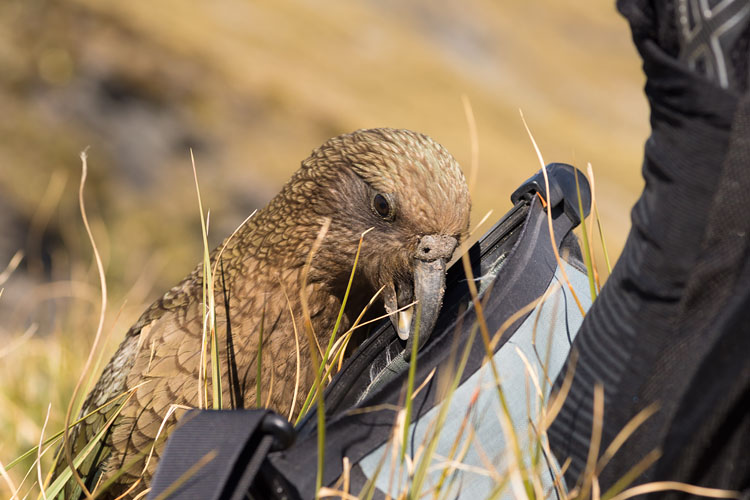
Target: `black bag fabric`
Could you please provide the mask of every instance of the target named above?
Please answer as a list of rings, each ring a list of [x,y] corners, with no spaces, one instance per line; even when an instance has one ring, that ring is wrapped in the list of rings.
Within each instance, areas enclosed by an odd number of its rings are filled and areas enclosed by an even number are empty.
[[[584,308],[590,304],[587,281],[573,229],[580,222],[575,175],[577,171],[567,164],[548,165],[550,207],[544,208],[540,196],[546,197],[545,183],[541,171],[512,194],[513,207],[468,253],[484,307],[484,317],[491,334],[515,315],[495,349],[495,357],[506,371],[502,380],[509,399],[518,398],[512,409],[513,424],[526,429],[530,417],[526,413],[529,384],[515,350],[526,348],[530,359],[535,348],[548,353],[546,377],[553,378],[562,365],[583,317],[569,291],[562,283],[547,224],[547,212],[551,214],[555,245],[568,260],[563,264]],[[259,423],[266,417],[263,411],[201,412],[188,414],[189,419],[174,432],[161,459],[149,498],[157,498],[212,448],[212,436],[222,449],[209,468],[197,470],[173,498],[204,498],[229,499],[249,492],[251,498],[315,498],[318,426],[314,407],[296,429],[297,439],[293,446],[269,452],[270,443]],[[403,406],[403,393],[409,365],[404,355],[404,342],[398,338],[389,320],[385,320],[345,363],[325,392],[326,431],[323,485],[331,485],[342,475],[344,456],[352,463],[349,491],[356,494],[369,482],[374,486],[374,498],[384,498],[389,486],[374,479],[384,448],[393,431],[395,413],[392,408]],[[457,364],[456,353],[468,346],[468,360],[453,400],[460,412],[445,422],[446,433],[458,428],[465,415],[465,404],[479,387],[474,383],[486,359],[485,349],[479,333],[470,344],[470,332],[477,318],[461,262],[457,262],[448,271],[444,304],[432,335],[417,355],[416,386],[428,382],[414,399],[408,454],[414,455],[421,435],[440,404],[438,382],[444,373],[453,373]],[[498,443],[499,428],[495,411],[485,408],[472,418],[479,438],[493,456],[502,455],[504,447]],[[475,495],[497,486],[491,482],[480,484],[469,478],[454,479],[453,496]],[[516,312],[540,298],[551,288],[558,299],[544,302],[522,315]],[[583,207],[591,204],[588,183],[579,172],[580,191]],[[481,418],[495,422],[495,430],[482,430]],[[235,432],[245,419],[248,429]],[[206,446],[193,444],[197,435]],[[247,477],[254,477],[251,488],[247,486]],[[224,472],[212,477],[217,468]]]
[[[168,442],[161,462],[151,485],[150,499],[168,493],[170,498],[179,498],[185,500],[240,500],[245,498],[245,493],[250,490],[267,453],[273,450],[290,446],[294,438],[293,427],[284,418],[268,410],[238,411],[229,410],[217,411],[200,411],[194,410],[187,413],[180,422],[180,426]]]
[[[620,1],[617,7],[629,19],[647,78],[646,92],[651,108],[651,135],[646,144],[643,170],[646,186],[632,213],[632,230],[617,265],[585,320],[573,346],[578,354],[575,378],[565,405],[549,431],[551,446],[559,461],[572,460],[565,479],[570,487],[581,483],[591,442],[594,385],[598,383],[604,387],[604,416],[600,454],[635,415],[655,402],[661,408],[630,437],[598,478],[603,493],[652,450],[661,450],[662,458],[634,482],[672,481],[747,492],[750,487],[750,374],[748,355],[750,300],[748,238],[750,229],[750,95],[718,84],[678,58],[680,51],[669,20],[678,2]],[[750,58],[746,45],[736,47],[740,57]]]

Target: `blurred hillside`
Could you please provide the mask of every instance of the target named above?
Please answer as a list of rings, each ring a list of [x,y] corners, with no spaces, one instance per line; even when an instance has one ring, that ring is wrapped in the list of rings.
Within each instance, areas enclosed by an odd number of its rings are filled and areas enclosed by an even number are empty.
[[[29,256],[0,299],[3,331],[20,332],[33,320],[44,330],[55,316],[53,297],[95,297],[89,247],[78,214],[79,151],[89,146],[88,210],[105,260],[114,310],[129,299],[122,313],[123,326],[139,315],[144,305],[188,272],[200,259],[200,229],[188,149],[195,152],[204,203],[211,211],[211,234],[216,244],[254,209],[263,205],[314,148],[330,136],[360,128],[383,126],[422,130],[444,144],[468,170],[470,159],[469,133],[460,98],[465,93],[472,102],[479,132],[480,172],[473,198],[475,221],[494,208],[490,224],[509,208],[509,192],[540,167],[517,112],[522,108],[547,161],[566,161],[584,168],[591,161],[597,175],[597,196],[611,252],[617,256],[629,227],[629,209],[640,189],[640,160],[648,126],[640,67],[626,24],[616,13],[612,2],[559,0],[364,2],[287,0],[282,2],[219,1],[215,2],[57,0],[5,0],[0,3],[0,223],[0,269],[19,248]],[[40,291],[39,283],[51,281],[65,284]]]

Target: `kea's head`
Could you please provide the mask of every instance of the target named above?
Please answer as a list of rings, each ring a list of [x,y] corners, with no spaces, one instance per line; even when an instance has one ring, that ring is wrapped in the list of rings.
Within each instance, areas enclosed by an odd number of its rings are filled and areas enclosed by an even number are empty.
[[[417,318],[416,307],[406,307],[415,302],[420,306],[420,332],[430,332],[435,325],[444,292],[446,265],[469,228],[470,198],[465,179],[456,161],[445,148],[425,135],[411,131],[384,128],[358,131],[331,139],[314,151],[287,185],[287,190],[305,192],[309,209],[317,215],[317,223],[327,217],[331,219],[330,228],[315,258],[325,264],[326,278],[343,290],[348,280],[360,235],[372,227],[364,238],[353,286],[370,294],[382,288],[383,303],[400,337],[406,339],[413,335]]]

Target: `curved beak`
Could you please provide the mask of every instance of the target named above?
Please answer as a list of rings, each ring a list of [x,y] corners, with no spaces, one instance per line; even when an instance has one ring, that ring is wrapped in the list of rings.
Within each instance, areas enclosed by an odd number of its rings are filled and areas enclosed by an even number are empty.
[[[418,347],[422,346],[428,339],[436,323],[440,310],[445,289],[445,279],[446,267],[458,243],[454,237],[442,235],[425,235],[420,240],[413,261],[413,290],[396,292],[395,286],[388,286],[385,291],[384,301],[386,310],[391,316],[391,320],[400,338],[407,341],[406,354],[408,358],[415,340],[418,339]],[[397,312],[398,308],[404,308]]]

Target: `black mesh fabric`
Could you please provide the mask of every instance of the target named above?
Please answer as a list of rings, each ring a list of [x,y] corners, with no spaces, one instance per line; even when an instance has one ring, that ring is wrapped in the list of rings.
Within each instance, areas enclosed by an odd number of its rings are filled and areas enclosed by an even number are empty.
[[[643,171],[646,186],[631,215],[633,225],[624,250],[612,274],[586,318],[573,346],[579,356],[571,392],[549,432],[551,446],[560,463],[572,458],[565,480],[574,487],[585,468],[591,434],[594,385],[601,384],[606,392],[602,450],[639,411],[658,400],[662,409],[637,430],[598,478],[603,493],[654,448],[665,453],[659,463],[642,474],[637,482],[672,480],[733,489],[748,488],[750,465],[747,444],[749,437],[748,408],[748,349],[739,350],[750,334],[750,301],[748,281],[748,235],[750,231],[750,138],[748,94],[741,97],[737,89],[723,89],[676,60],[667,20],[658,15],[670,10],[643,0],[619,1],[618,6],[631,23],[634,40],[643,59],[647,79],[646,92],[651,108],[652,133],[646,144]]]
[[[668,402],[664,409],[672,414],[663,447],[664,455],[655,472],[655,478],[673,478],[705,486],[718,486],[741,490],[750,488],[750,362],[746,359],[750,352],[750,277],[750,215],[750,93],[746,93],[740,102],[733,125],[729,149],[713,201],[699,258],[692,272],[681,305],[676,327],[681,336],[677,344],[659,354],[659,376],[647,379],[641,394],[643,400],[660,400]],[[671,395],[672,388],[664,380],[679,384],[678,399]]]

